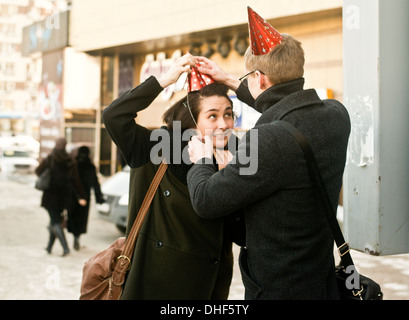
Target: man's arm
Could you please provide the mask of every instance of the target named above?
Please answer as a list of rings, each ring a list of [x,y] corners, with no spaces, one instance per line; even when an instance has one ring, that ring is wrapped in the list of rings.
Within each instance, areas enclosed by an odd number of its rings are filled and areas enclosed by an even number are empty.
[[[268,129],[269,125],[265,127],[249,130],[238,145],[238,149],[230,163],[223,169],[218,171],[206,156],[200,158],[200,153],[197,157],[197,162],[189,171],[187,177],[187,181],[192,204],[197,214],[204,218],[215,218],[225,216],[262,199],[279,189],[281,179],[283,164],[282,156],[278,151],[276,140],[272,131]],[[200,148],[200,150],[206,150],[206,148]],[[262,148],[257,147],[262,144]]]

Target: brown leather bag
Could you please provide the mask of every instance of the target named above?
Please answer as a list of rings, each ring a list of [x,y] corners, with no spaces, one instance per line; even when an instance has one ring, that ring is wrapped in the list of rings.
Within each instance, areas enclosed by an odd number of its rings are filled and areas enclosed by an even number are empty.
[[[161,180],[167,168],[167,164],[163,161],[159,167],[145,197],[131,230],[127,238],[123,237],[118,239],[108,248],[89,259],[85,264],[83,270],[83,277],[81,285],[81,291],[80,300],[118,300],[121,295],[126,274],[130,268],[133,253],[137,237],[147,212]]]

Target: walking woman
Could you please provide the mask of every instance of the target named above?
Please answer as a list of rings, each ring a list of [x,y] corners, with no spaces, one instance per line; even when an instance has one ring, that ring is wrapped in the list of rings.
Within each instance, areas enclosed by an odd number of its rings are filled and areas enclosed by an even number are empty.
[[[87,229],[88,220],[91,195],[91,189],[95,190],[94,191],[96,203],[103,203],[104,201],[96,171],[95,165],[91,162],[90,155],[90,149],[86,146],[82,146],[78,149],[74,161],[75,165],[75,169],[84,192],[86,203],[85,207],[78,202],[78,194],[73,189],[71,204],[68,210],[68,220],[67,227],[68,231],[74,235],[74,249],[79,251],[80,247],[79,239],[80,235],[86,233]]]
[[[183,161],[188,158],[187,149],[188,142],[181,138],[187,130],[197,129],[202,134],[212,135],[214,142],[214,149],[222,158],[228,154],[223,148],[226,144],[234,124],[232,103],[227,94],[227,86],[213,83],[190,93],[184,98],[167,110],[163,116],[166,126],[160,129],[163,134],[164,151],[169,166],[155,196],[137,241],[131,265],[121,299],[227,299],[232,275],[232,241],[226,230],[225,219],[202,219],[193,211],[186,183],[186,176],[191,164]],[[159,140],[151,138],[152,131],[135,123],[137,113],[147,108],[162,91],[166,87],[174,83],[183,72],[189,72],[194,63],[193,55],[188,54],[176,60],[166,75],[158,79],[152,76],[144,82],[116,99],[102,114],[106,128],[131,168],[129,202],[128,233],[134,221],[141,203],[159,165],[151,157]],[[170,148],[170,153],[165,150],[167,144]],[[220,163],[219,169],[224,166]]]
[[[50,217],[49,236],[49,241],[46,250],[50,254],[56,238],[58,238],[63,248],[63,257],[70,253],[62,225],[64,210],[67,210],[70,204],[72,188],[79,194],[79,202],[82,206],[86,204],[85,196],[83,190],[73,169],[73,162],[71,158],[67,153],[65,149],[66,145],[66,141],[63,137],[56,140],[55,147],[50,154],[40,163],[35,172],[39,176],[47,167],[51,168],[51,184],[49,189],[43,192],[41,206],[47,210]]]

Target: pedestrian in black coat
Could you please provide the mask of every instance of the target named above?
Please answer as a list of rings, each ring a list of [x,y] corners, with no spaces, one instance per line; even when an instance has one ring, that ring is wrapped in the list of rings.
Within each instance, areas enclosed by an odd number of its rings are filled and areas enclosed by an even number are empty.
[[[95,198],[97,203],[103,203],[104,201],[103,195],[101,191],[100,184],[96,173],[96,169],[90,158],[90,149],[86,146],[81,146],[77,151],[74,163],[74,169],[78,175],[78,177],[84,191],[84,198],[86,201],[86,205],[82,206],[78,201],[78,195],[73,189],[71,195],[71,204],[68,211],[68,221],[67,225],[68,231],[74,235],[74,250],[80,250],[79,239],[80,235],[87,232],[87,228],[91,195],[91,189],[94,189]]]
[[[48,244],[46,250],[50,255],[53,244],[57,237],[60,241],[64,251],[63,256],[67,255],[70,252],[65,238],[63,222],[64,222],[64,211],[69,209],[71,201],[71,195],[74,189],[79,196],[78,200],[81,204],[85,205],[84,193],[74,170],[74,163],[71,158],[65,150],[66,141],[63,137],[56,140],[55,147],[50,154],[40,163],[35,172],[39,176],[47,167],[51,168],[51,184],[49,189],[44,191],[41,200],[41,206],[45,208],[49,214],[50,218],[50,222],[49,231],[50,235]]]

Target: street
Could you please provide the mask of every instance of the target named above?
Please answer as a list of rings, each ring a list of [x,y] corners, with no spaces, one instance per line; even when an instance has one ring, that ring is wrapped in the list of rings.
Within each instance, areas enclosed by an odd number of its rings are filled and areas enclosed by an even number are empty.
[[[95,211],[95,201],[92,200],[87,234],[81,236],[80,241],[81,247],[79,251],[73,250],[73,236],[65,230],[67,241],[71,251],[67,257],[61,257],[63,251],[59,241],[55,242],[51,256],[46,253],[45,248],[48,241],[48,230],[49,218],[45,209],[40,207],[40,202],[42,193],[33,187],[35,176],[16,176],[11,181],[0,175],[0,257],[0,300],[26,299],[51,300],[79,300],[83,265],[90,257],[106,248],[122,235],[112,223],[99,219]],[[231,288],[230,299],[243,299],[244,290],[241,282],[240,273],[236,264],[235,269],[235,276]]]
[[[40,206],[41,192],[33,188],[35,176],[25,176],[17,177],[12,180],[0,176],[0,273],[0,300],[78,300],[79,294],[83,264],[92,256],[107,247],[117,238],[122,235],[114,225],[98,218],[94,208],[95,202],[92,202],[87,234],[80,237],[81,248],[78,252],[72,248],[73,236],[65,230],[71,253],[65,257],[61,257],[62,249],[60,243],[56,241],[51,255],[46,253],[45,248],[48,238],[48,232],[47,227],[49,220],[47,212]],[[352,255],[356,264],[358,271],[376,281],[381,285],[385,300],[409,300],[409,254],[376,257],[354,251]],[[229,300],[242,300],[244,291],[237,263],[238,247],[234,247],[235,259],[234,275]]]

